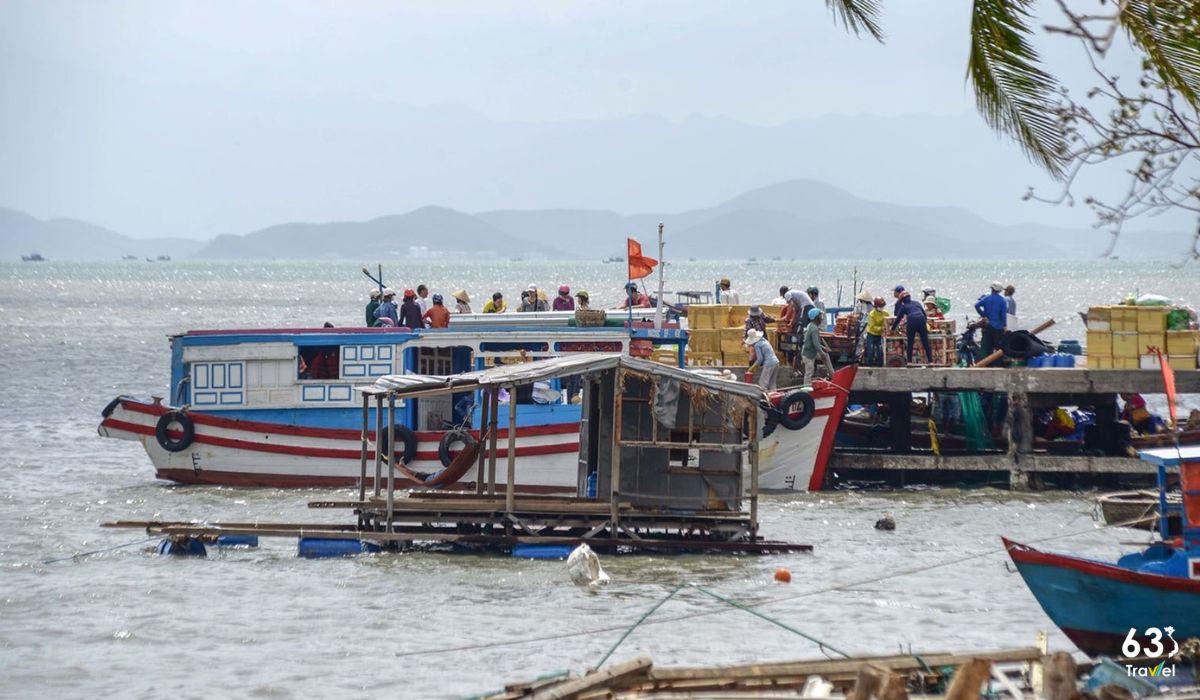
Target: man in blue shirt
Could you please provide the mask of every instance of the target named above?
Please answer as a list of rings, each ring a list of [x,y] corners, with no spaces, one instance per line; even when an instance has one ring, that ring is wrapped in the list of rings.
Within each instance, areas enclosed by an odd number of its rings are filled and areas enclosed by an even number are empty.
[[[375,325],[379,325],[379,319],[386,318],[390,320],[393,326],[397,325],[398,319],[398,315],[397,306],[394,301],[395,291],[390,288],[383,289],[383,302],[379,304],[374,313],[376,321]]]
[[[912,364],[914,352],[914,341],[919,335],[927,364],[932,363],[931,346],[929,339],[927,319],[923,305],[913,300],[909,292],[902,285],[894,288],[894,296],[897,300],[894,309],[894,317],[891,327],[893,334],[901,322],[905,323],[907,340],[906,347],[906,364]]]
[[[992,282],[990,293],[980,298],[975,305],[975,310],[988,321],[988,326],[985,330],[983,337],[982,352],[985,357],[995,351],[1000,349],[1006,332],[1008,305],[1001,293],[1004,288],[999,282]]]

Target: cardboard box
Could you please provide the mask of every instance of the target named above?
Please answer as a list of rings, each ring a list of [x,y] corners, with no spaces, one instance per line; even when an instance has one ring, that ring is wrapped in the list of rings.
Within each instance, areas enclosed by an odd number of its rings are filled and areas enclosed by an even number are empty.
[[[690,330],[710,330],[721,329],[726,325],[729,314],[729,306],[723,305],[689,305],[688,312],[688,322]]]
[[[688,345],[689,351],[693,351],[701,353],[714,353],[720,351],[720,337],[721,331],[717,330],[691,330],[688,336]]]
[[[1149,353],[1148,348],[1153,347],[1161,351],[1166,351],[1166,341],[1164,332],[1154,333],[1143,333],[1139,332],[1138,337],[1139,348],[1137,353],[1140,355]]]
[[[1136,307],[1138,329],[1138,333],[1161,333],[1165,331],[1167,327],[1167,317],[1171,307],[1164,306],[1154,306],[1150,307]]]
[[[1114,366],[1114,360],[1112,356],[1108,355],[1093,355],[1089,353],[1087,356],[1087,367],[1090,369],[1112,369]]]
[[[1086,354],[1089,356],[1095,355],[1104,356],[1112,356],[1113,352],[1113,336],[1111,332],[1095,331],[1088,329],[1086,336]],[[1089,329],[1090,327],[1090,318],[1089,320]]]
[[[1112,356],[1115,358],[1133,358],[1135,362],[1141,350],[1139,343],[1139,335],[1135,332],[1114,332],[1111,334],[1112,342]]]
[[[743,343],[745,335],[744,328],[729,328],[719,331],[720,335],[720,346],[719,348],[722,353],[745,353],[749,351]]]
[[[1185,355],[1190,354],[1195,355],[1198,346],[1200,346],[1200,331],[1186,330],[1166,331],[1166,347],[1163,349],[1170,355]]]
[[[1198,366],[1198,359],[1195,353],[1190,354],[1176,355],[1169,355],[1167,359],[1169,363],[1174,370],[1195,370]]]

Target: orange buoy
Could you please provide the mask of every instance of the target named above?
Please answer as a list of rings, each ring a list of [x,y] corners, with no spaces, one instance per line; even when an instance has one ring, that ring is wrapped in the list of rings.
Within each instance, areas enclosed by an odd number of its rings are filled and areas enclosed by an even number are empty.
[[[791,574],[789,570],[785,568],[777,568],[774,574],[774,580],[778,582],[787,583],[791,583]]]

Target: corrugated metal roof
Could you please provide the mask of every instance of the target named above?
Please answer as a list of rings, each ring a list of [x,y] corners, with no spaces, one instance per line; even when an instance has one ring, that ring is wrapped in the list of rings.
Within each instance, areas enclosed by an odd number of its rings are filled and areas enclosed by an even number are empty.
[[[402,396],[418,393],[445,393],[470,389],[529,384],[533,382],[597,371],[621,368],[655,377],[665,377],[718,392],[735,394],[752,398],[760,398],[763,392],[758,386],[731,380],[712,370],[690,370],[614,353],[578,353],[536,361],[498,366],[484,370],[448,376],[428,375],[390,375],[379,378],[374,385],[358,387],[359,391],[373,395],[392,393]]]

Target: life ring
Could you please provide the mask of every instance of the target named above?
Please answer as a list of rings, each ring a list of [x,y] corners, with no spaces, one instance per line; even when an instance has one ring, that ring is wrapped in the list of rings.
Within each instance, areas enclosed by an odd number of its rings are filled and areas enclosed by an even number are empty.
[[[445,433],[442,438],[439,444],[439,460],[444,467],[449,467],[458,451],[451,455],[451,448],[456,443],[461,443],[464,449],[468,449],[478,442],[469,431],[461,429],[455,429]]]
[[[815,402],[812,396],[808,392],[797,390],[786,395],[781,399],[777,409],[779,413],[779,423],[789,430],[799,430],[805,427],[811,422],[815,409]],[[794,408],[798,409],[798,413],[793,413]]]
[[[418,441],[414,432],[406,426],[396,423],[393,427],[396,437],[402,441],[404,448],[401,458],[406,465],[411,465],[415,459]],[[380,452],[384,454],[390,454],[389,445],[389,432],[385,429],[379,437],[378,442]],[[398,463],[398,460],[393,457],[393,463]]]
[[[195,427],[193,421],[184,412],[177,410],[169,410],[158,419],[155,430],[156,439],[159,445],[168,452],[180,452],[188,448],[193,442],[195,435]],[[172,437],[170,430],[171,424],[178,424],[182,433],[182,437],[176,438]]]

